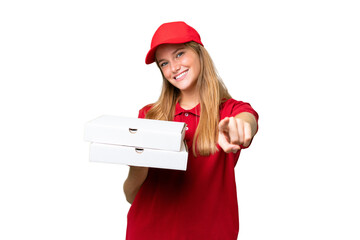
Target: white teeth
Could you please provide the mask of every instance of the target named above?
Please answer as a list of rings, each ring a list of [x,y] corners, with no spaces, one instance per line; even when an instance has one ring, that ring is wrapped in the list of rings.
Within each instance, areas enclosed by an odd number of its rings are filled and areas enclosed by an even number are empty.
[[[182,73],[176,77],[174,78],[177,79],[181,77],[187,73],[187,71]]]

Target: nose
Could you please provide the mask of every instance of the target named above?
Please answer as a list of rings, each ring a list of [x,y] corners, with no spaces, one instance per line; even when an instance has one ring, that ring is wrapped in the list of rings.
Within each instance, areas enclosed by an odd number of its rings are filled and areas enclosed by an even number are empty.
[[[176,73],[177,72],[180,70],[180,64],[175,61],[173,63],[172,61],[171,68],[172,72]]]

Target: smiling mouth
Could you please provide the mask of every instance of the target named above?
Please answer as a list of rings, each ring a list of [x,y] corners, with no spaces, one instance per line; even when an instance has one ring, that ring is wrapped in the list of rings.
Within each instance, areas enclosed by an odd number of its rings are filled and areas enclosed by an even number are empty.
[[[174,77],[175,80],[179,80],[185,77],[189,70],[187,70]]]

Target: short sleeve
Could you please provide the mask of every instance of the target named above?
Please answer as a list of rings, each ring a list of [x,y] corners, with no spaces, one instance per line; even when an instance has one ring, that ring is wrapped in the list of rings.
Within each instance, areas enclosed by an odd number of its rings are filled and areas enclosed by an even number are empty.
[[[231,116],[235,116],[239,114],[239,113],[246,112],[253,114],[256,119],[257,122],[259,117],[258,114],[252,107],[249,103],[244,102],[240,101],[236,101],[233,107],[232,111]]]
[[[222,107],[220,111],[220,115],[221,119],[225,118],[226,117],[233,117],[243,112],[248,112],[252,114],[253,114],[257,122],[259,117],[258,114],[252,107],[249,103],[232,99],[228,99],[227,101],[222,104]]]

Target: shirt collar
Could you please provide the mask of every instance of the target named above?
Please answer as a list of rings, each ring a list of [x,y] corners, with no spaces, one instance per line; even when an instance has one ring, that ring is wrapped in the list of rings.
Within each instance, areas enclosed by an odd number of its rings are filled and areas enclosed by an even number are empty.
[[[183,113],[193,113],[191,114],[198,116],[199,118],[200,114],[200,103],[193,108],[188,110],[183,109],[177,101],[177,103],[175,109],[175,116],[179,115]]]

